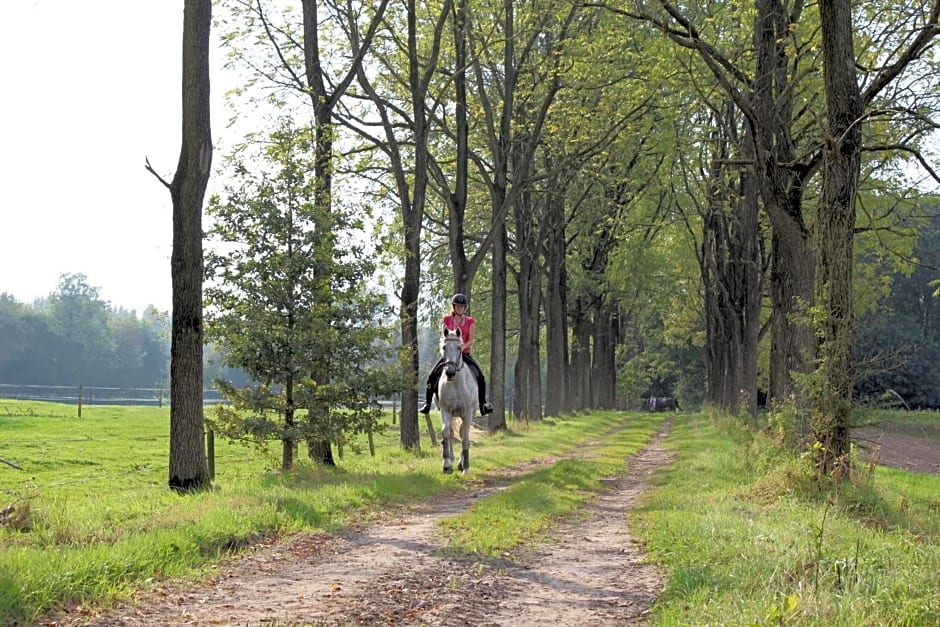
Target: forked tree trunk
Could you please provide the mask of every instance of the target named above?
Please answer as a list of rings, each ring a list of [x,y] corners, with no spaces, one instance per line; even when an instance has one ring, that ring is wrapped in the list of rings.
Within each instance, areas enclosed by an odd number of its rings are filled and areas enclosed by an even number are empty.
[[[335,259],[335,240],[332,195],[334,134],[333,113],[340,97],[344,95],[350,83],[360,72],[363,56],[370,47],[373,35],[382,21],[388,0],[379,3],[366,33],[360,40],[358,32],[350,32],[353,61],[341,79],[337,83],[322,62],[319,41],[320,22],[316,0],[303,0],[304,59],[306,86],[314,113],[315,159],[314,185],[315,231],[318,240],[316,247],[317,255],[323,260],[324,274]],[[327,465],[335,465],[330,440],[320,437],[311,437],[307,439],[309,457]],[[316,372],[311,373],[313,379],[323,386],[330,382],[332,366],[328,349],[325,347]],[[329,277],[324,277],[315,302],[326,311],[333,308]],[[324,402],[317,402],[308,408],[308,419],[314,422],[327,420],[331,408]],[[334,86],[331,92],[328,85]]]
[[[804,182],[810,171],[804,167],[793,167],[796,157],[793,136],[793,87],[790,75],[790,27],[800,19],[799,10],[789,10],[781,0],[756,0],[755,38],[757,62],[754,84],[751,94],[754,117],[751,132],[755,170],[766,212],[773,226],[771,284],[772,316],[770,370],[770,399],[772,403],[795,402],[799,408],[805,407],[806,392],[798,388],[793,373],[811,373],[815,354],[815,338],[809,315],[814,299],[814,273],[812,236],[804,220],[802,207]]]

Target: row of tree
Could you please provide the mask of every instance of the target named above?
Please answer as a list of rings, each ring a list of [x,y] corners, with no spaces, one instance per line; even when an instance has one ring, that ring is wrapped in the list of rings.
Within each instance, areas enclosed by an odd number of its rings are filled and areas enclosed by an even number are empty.
[[[490,426],[505,425],[503,397],[514,342],[514,410],[527,419],[588,407],[614,407],[645,376],[652,391],[647,347],[666,346],[680,354],[702,351],[706,401],[728,411],[756,411],[759,381],[764,380],[772,403],[793,403],[818,446],[820,471],[834,469],[847,452],[851,394],[856,377],[853,322],[884,296],[870,289],[892,264],[908,257],[924,219],[916,185],[905,176],[909,160],[940,182],[921,150],[935,123],[939,1],[854,3],[838,0],[809,5],[797,0],[758,0],[752,4],[707,2],[691,7],[660,0],[616,3],[447,0],[355,3],[303,0],[299,6],[272,0],[223,0],[216,23],[231,66],[245,73],[244,88],[235,91],[237,115],[262,104],[272,114],[268,129],[309,127],[312,160],[303,200],[309,203],[309,243],[327,275],[341,270],[342,211],[384,216],[378,251],[395,294],[403,357],[402,445],[417,447],[418,327],[422,293],[441,303],[451,292],[469,293],[476,312],[488,327],[489,368],[496,409]],[[193,352],[202,327],[199,213],[211,158],[207,105],[210,2],[188,0],[184,32],[184,146],[171,189],[174,203],[174,345]],[[325,313],[334,311],[329,277],[320,276],[312,298]],[[303,376],[326,386],[336,372],[323,361]],[[265,129],[232,150],[235,155],[254,142],[277,145],[277,138]],[[245,178],[252,168],[221,169],[222,178]],[[210,320],[226,312],[225,299],[210,305]],[[182,439],[202,417],[194,405]],[[315,402],[305,409],[317,421],[325,409]],[[224,191],[216,207],[233,206],[231,190]],[[249,234],[235,221],[240,246],[249,244]],[[322,318],[341,330],[347,318]]]
[[[682,7],[667,2],[587,3],[446,0],[438,3],[302,2],[302,15],[280,2],[231,0],[221,3],[223,38],[232,66],[248,72],[239,107],[273,102],[279,116],[310,122],[315,153],[312,200],[325,220],[343,201],[389,211],[384,251],[393,270],[405,363],[402,444],[416,446],[419,296],[467,292],[489,325],[489,371],[497,408],[490,426],[506,424],[502,396],[510,354],[515,353],[514,408],[523,418],[615,404],[624,394],[617,377],[643,354],[644,342],[704,351],[705,400],[731,412],[756,411],[758,384],[763,376],[772,403],[795,402],[823,453],[819,468],[829,470],[847,451],[853,364],[853,318],[877,301],[853,290],[860,259],[876,262],[861,268],[862,276],[881,276],[892,252],[910,251],[919,224],[915,187],[903,175],[908,157],[935,176],[920,152],[937,110],[935,39],[940,3],[874,2],[855,9],[848,0],[818,3],[761,0],[749,6],[719,2]]]

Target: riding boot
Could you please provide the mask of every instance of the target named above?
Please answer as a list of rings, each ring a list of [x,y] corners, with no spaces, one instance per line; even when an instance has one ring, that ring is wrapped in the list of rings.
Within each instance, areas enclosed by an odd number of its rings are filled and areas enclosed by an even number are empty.
[[[481,371],[478,371],[477,377],[479,394],[480,410],[481,415],[487,415],[493,412],[494,410],[493,406],[486,400],[486,388],[485,379]]]
[[[426,392],[424,405],[418,410],[419,412],[427,415],[431,412],[433,398],[437,387],[443,365],[443,361],[441,360],[433,367],[428,377],[426,385]]]
[[[432,372],[432,377],[430,377],[427,385],[426,390],[425,400],[423,405],[418,411],[423,414],[427,415],[431,412],[433,398],[434,394],[434,389],[431,384],[430,378],[434,377]]]

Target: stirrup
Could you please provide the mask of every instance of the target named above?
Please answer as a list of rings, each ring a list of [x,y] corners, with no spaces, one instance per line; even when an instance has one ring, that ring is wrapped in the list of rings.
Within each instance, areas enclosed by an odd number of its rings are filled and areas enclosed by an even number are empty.
[[[425,401],[424,405],[420,408],[418,409],[419,413],[428,414],[430,413],[431,409],[431,404],[429,401]]]
[[[486,415],[492,413],[493,413],[494,409],[492,405],[488,402],[485,402],[481,407],[481,413],[482,415]]]

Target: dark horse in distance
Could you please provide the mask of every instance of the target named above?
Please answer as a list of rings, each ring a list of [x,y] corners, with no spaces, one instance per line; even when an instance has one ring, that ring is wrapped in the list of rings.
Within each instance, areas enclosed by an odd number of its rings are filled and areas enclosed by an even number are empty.
[[[646,409],[651,412],[681,411],[681,407],[676,399],[672,397],[660,397],[650,396],[646,403]]]

